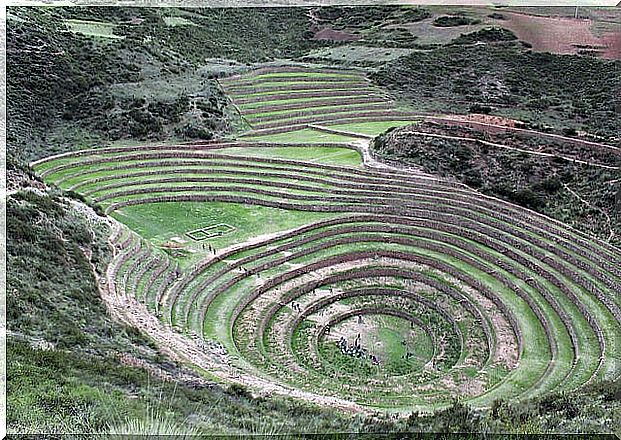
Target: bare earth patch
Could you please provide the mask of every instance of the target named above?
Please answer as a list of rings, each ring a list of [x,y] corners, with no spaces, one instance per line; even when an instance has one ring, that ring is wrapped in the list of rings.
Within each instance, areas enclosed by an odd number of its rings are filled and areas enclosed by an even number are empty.
[[[619,37],[618,33],[610,33],[606,36],[596,37],[592,31],[593,21],[588,19],[578,19],[563,17],[544,17],[515,13],[504,13],[507,20],[503,21],[503,26],[514,32],[520,40],[530,43],[535,51],[562,54],[576,54],[581,50],[598,50],[602,57],[619,59]]]
[[[467,115],[460,115],[455,118],[458,119],[462,119],[468,121],[480,122],[486,124],[494,125],[498,126],[514,128],[517,126],[523,125],[523,122],[513,119],[497,116],[481,114],[469,114]]]

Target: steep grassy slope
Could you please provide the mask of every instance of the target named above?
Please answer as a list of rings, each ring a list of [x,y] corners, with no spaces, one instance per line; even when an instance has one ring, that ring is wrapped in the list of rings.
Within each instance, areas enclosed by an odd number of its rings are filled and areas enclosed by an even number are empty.
[[[227,115],[225,98],[205,72],[197,71],[191,64],[179,61],[179,56],[167,57],[165,64],[158,60],[162,51],[148,50],[148,46],[136,44],[131,52],[125,40],[110,40],[68,31],[62,16],[63,10],[52,10],[10,8],[13,15],[21,17],[20,21],[9,18],[7,45],[9,60],[7,92],[9,126],[7,134],[9,151],[26,159],[49,153],[126,138],[210,138],[216,133],[229,132],[231,123]]]
[[[125,139],[207,139],[230,132],[237,122],[227,107],[227,100],[213,78],[243,67],[244,63],[266,61],[279,57],[297,57],[310,49],[335,43],[312,40],[308,30],[308,18],[304,9],[194,9],[190,10],[135,8],[13,8],[9,10],[7,41],[9,64],[7,85],[9,150],[27,159],[80,147]],[[193,25],[170,26],[165,19],[184,16]],[[108,38],[93,32],[105,25],[108,34],[125,38]],[[76,29],[76,20],[83,25]]]

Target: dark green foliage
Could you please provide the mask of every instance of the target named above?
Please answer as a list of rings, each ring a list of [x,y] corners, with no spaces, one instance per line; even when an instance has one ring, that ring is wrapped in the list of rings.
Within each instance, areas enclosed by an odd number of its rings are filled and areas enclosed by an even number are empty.
[[[440,27],[450,27],[459,26],[474,25],[482,23],[480,20],[471,18],[461,15],[455,15],[453,16],[441,16],[437,18],[433,21],[433,26]]]
[[[478,103],[471,104],[468,110],[470,113],[485,114],[490,114],[492,111],[492,106],[482,105]]]
[[[97,286],[92,270],[104,271],[110,253],[101,235],[106,230],[93,231],[84,220],[63,206],[58,196],[41,195],[28,191],[15,194],[7,203],[7,282],[9,289],[7,300],[7,321],[10,330],[21,334],[35,336],[62,348],[103,343],[96,333],[111,333],[111,323],[105,317],[105,309],[99,298]],[[82,249],[89,249],[92,255],[89,262]],[[85,332],[81,323],[87,323],[92,332]]]
[[[140,9],[129,7],[111,7],[103,6],[101,7],[82,7],[60,8],[58,9],[58,13],[65,18],[106,22],[116,22],[114,23],[129,21],[141,15],[141,11],[145,11],[148,9]]]
[[[362,39],[355,42],[354,44],[358,44],[366,46],[371,46],[395,48],[402,48],[417,47],[417,41],[418,37],[405,28],[392,28],[388,29],[384,28],[375,28]]]
[[[563,128],[581,129],[608,139],[620,138],[621,134],[621,116],[617,98],[621,93],[621,62],[603,60],[574,56],[527,52],[517,47],[482,46],[450,46],[424,52],[418,51],[387,64],[371,77],[380,85],[386,87],[415,107],[421,110],[441,108],[446,110],[446,103],[451,103],[450,111],[454,113],[466,113],[471,106],[484,106],[492,108],[490,113],[521,119],[535,128],[541,129],[545,124],[555,126],[559,131]]]
[[[28,144],[40,137],[44,138],[41,144],[45,144],[45,135],[63,115],[67,117],[66,103],[84,96],[89,90],[111,82],[134,81],[138,79],[138,69],[134,66],[125,64],[116,51],[114,44],[98,45],[87,37],[66,32],[55,10],[36,8],[10,8],[11,12],[26,17],[26,22],[11,20],[7,27],[7,140],[8,148],[25,156],[32,156],[31,149],[37,148]]]
[[[586,433],[591,432],[599,419],[609,419],[612,429],[600,428],[598,432],[613,432],[618,435],[621,431],[618,430],[618,415],[613,408],[621,403],[620,382],[602,382],[573,393],[556,393],[519,403],[502,401],[495,401],[490,412],[498,427],[504,426],[506,430],[519,427],[527,427],[532,432],[550,432],[555,429],[559,432]]]
[[[565,127],[567,128],[563,128],[562,131],[563,135],[568,136],[577,136],[577,134],[578,134],[576,129],[572,127]]]
[[[431,13],[426,9],[418,7],[403,8],[398,6],[375,6],[357,7],[328,6],[314,9],[313,13],[319,23],[327,25],[335,29],[369,28],[385,24],[394,24],[420,21],[431,17]]]
[[[471,408],[455,399],[449,408],[437,412],[432,415],[421,415],[415,412],[408,418],[407,423],[409,430],[414,431],[428,431],[440,433],[456,433],[481,432],[481,414],[474,411]]]
[[[461,45],[480,43],[510,42],[517,40],[517,36],[508,29],[496,27],[489,27],[478,31],[466,34],[463,34],[452,42],[452,44]]]
[[[585,391],[597,396],[603,400],[607,402],[612,402],[614,401],[621,402],[621,381],[616,382],[598,383],[591,386]]]
[[[210,140],[214,138],[213,132],[208,129],[211,127],[206,127],[190,122],[185,125],[185,126],[177,128],[174,132],[180,137],[188,139],[193,139]]]
[[[229,394],[238,398],[249,399],[253,398],[247,388],[242,385],[236,384],[232,384],[226,389]]]
[[[200,64],[207,58],[219,57],[230,58],[249,63],[271,60],[275,57],[294,58],[305,54],[308,50],[327,45],[332,43],[312,39],[313,33],[308,30],[308,9],[302,8],[186,8],[180,16],[191,21],[196,26],[166,26],[161,11],[141,8],[137,15],[145,20],[139,24],[124,24],[119,27],[118,34],[126,36],[127,43],[133,46],[147,46],[143,41],[148,37],[151,50],[160,53],[164,61],[168,51],[172,51],[171,55],[180,57],[193,63]]]
[[[489,14],[488,17],[493,19],[500,20],[505,20],[506,18],[503,14],[494,12],[494,13]]]
[[[495,192],[502,197],[517,204],[530,209],[541,211],[545,205],[545,199],[530,188],[518,189],[519,190],[500,184],[502,185],[498,185]]]

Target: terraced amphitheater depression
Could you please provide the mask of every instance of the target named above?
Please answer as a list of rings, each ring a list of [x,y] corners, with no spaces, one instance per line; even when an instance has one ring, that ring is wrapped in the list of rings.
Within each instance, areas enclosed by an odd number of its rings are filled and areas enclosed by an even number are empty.
[[[617,379],[621,374],[621,251],[613,245],[527,209],[479,193],[459,183],[381,161],[370,152],[371,138],[390,128],[424,121],[465,122],[456,115],[419,115],[402,108],[357,71],[295,66],[263,68],[219,80],[247,127],[234,138],[191,144],[97,148],[62,154],[31,163],[34,169],[46,182],[74,192],[102,208],[112,224],[114,257],[100,288],[114,314],[148,334],[174,358],[193,365],[210,379],[243,385],[258,394],[280,394],[352,411],[425,411],[446,406],[456,397],[476,407],[488,407],[496,398],[520,399],[557,391],[572,391],[601,379]]]

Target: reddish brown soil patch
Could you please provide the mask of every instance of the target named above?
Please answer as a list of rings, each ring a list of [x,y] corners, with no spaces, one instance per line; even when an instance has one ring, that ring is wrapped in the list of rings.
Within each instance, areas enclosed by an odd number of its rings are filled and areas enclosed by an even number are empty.
[[[607,46],[607,50],[603,54],[604,58],[612,59],[621,60],[621,32],[609,32],[602,35],[601,39],[603,43]]]
[[[361,39],[360,35],[356,35],[348,32],[336,30],[329,28],[324,28],[315,33],[313,38],[319,40],[344,41],[355,41]]]
[[[481,114],[469,114],[467,115],[460,115],[456,117],[458,119],[477,122],[499,126],[515,128],[515,127],[524,126],[523,122],[516,120],[497,116]]]
[[[598,38],[593,34],[591,28],[593,24],[592,20],[561,17],[544,17],[515,13],[503,13],[507,19],[502,25],[514,32],[520,40],[530,43],[535,51],[548,52],[562,54],[576,54],[581,50],[600,50],[602,55],[610,59],[615,52],[614,48],[610,48],[610,44],[617,45],[617,58],[619,41],[613,42],[609,40],[620,37],[615,32],[612,37]]]

